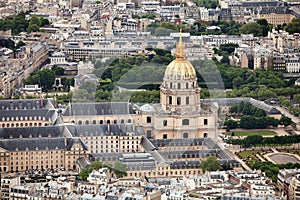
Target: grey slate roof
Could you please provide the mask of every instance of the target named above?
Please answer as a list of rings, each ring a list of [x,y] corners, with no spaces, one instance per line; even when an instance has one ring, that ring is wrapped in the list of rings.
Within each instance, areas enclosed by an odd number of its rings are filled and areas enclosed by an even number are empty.
[[[36,138],[16,139],[5,139],[0,141],[0,148],[2,148],[11,151],[23,151],[30,150],[28,151],[39,150],[63,150],[67,149],[69,150],[75,142],[79,142],[83,147],[84,150],[87,150],[86,146],[83,143],[80,138],[69,138],[58,137],[54,138]]]
[[[45,138],[52,137],[50,138],[58,137],[62,137],[64,132],[65,127],[63,126],[47,126],[45,127],[26,127],[4,128],[0,128],[0,138],[3,139],[30,138],[41,138],[41,137]]]
[[[150,139],[150,142],[156,147],[173,146],[193,146],[202,145],[202,143],[204,140],[204,138],[184,138],[180,139]]]
[[[104,103],[73,103],[68,106],[65,111],[63,115],[66,116],[72,116],[91,115],[113,115],[128,114],[132,114],[134,113],[131,104],[126,102],[108,102]]]
[[[213,149],[208,149],[210,150],[171,150],[173,151],[165,150],[160,150],[158,151],[160,155],[169,159],[184,158],[204,158],[210,156],[215,156],[217,155],[217,151]]]
[[[173,169],[178,169],[193,168],[200,168],[200,164],[201,162],[197,160],[198,161],[191,160],[189,161],[175,161],[171,163],[170,164],[170,168]]]
[[[33,117],[31,118],[38,117],[36,118],[41,117],[41,121],[45,116],[45,120],[49,120],[52,121],[55,117],[56,111],[54,110],[39,109],[37,110],[16,110],[18,111],[12,110],[0,110],[0,121],[2,121],[2,117],[6,117],[5,118],[9,117],[9,120],[14,120],[15,122],[17,117],[18,117],[19,121],[22,116],[24,121],[25,116],[26,117]]]
[[[67,126],[71,133],[75,136],[81,136],[85,137],[90,136],[106,136],[111,135],[126,136],[128,132],[133,132],[135,136],[136,135],[143,135],[144,133],[144,129],[140,126],[133,127],[133,125],[131,124],[102,124],[98,125],[69,125]]]
[[[64,138],[32,138],[28,139],[14,139],[4,140],[0,141],[0,147],[7,150],[11,151],[15,151],[17,150],[19,151],[32,150],[30,151],[38,149],[39,150],[45,150],[66,149]]]
[[[53,104],[53,99],[42,99],[44,100],[38,99],[18,99],[14,100],[0,100],[0,110],[20,110],[24,109],[28,110],[39,109],[49,109],[54,108]]]

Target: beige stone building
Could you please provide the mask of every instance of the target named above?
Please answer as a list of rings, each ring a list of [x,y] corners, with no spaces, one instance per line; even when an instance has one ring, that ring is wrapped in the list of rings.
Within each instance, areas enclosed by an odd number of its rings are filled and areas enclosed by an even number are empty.
[[[0,142],[0,168],[2,172],[15,172],[35,169],[36,170],[60,168],[64,168],[70,170],[76,169],[77,160],[81,157],[86,157],[89,153],[86,147],[80,139],[75,137],[70,137],[69,130],[62,126],[49,126],[47,127],[39,127],[17,128],[4,128],[0,129],[0,135],[2,140]]]
[[[131,124],[124,124],[120,125],[116,124],[102,124],[100,125],[86,125],[68,126],[69,130],[71,130],[72,134],[80,137],[85,144],[88,148],[91,154],[96,153],[96,154],[101,153],[108,153],[129,152],[139,152],[143,150],[141,146],[141,140],[144,134],[144,131],[142,127],[135,127]]]

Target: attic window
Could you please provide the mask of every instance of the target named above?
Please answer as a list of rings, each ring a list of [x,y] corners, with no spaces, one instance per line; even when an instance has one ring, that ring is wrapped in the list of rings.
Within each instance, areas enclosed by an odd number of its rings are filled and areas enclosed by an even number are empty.
[[[15,151],[18,151],[18,147],[17,147]]]
[[[38,137],[42,137],[40,133]]]
[[[12,134],[11,136],[10,134],[10,139],[13,138]]]
[[[30,133],[29,138],[32,138],[32,135]]]
[[[48,137],[51,137],[51,134],[49,132]]]
[[[19,138],[23,138],[22,134],[20,134]]]
[[[37,150],[39,150],[37,146],[36,149]]]

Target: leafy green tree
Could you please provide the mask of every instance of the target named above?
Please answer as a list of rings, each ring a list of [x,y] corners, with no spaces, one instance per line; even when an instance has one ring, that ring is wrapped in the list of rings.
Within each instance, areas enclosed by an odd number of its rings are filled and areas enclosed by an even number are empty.
[[[21,47],[26,45],[21,39],[16,45],[15,49],[19,49]]]
[[[243,24],[240,29],[240,33],[245,34],[252,34],[257,37],[258,36],[263,36],[262,26],[255,22],[249,22],[251,23]]]
[[[300,33],[300,18],[293,18],[291,22],[286,26],[286,31],[290,33],[291,34],[296,33]]]
[[[80,85],[80,89],[84,89],[85,90],[89,93],[92,93],[96,91],[97,85],[93,82],[87,81],[85,82]]]
[[[15,48],[15,44],[14,41],[13,41],[10,39],[8,39],[0,38],[0,47],[4,47],[8,48],[12,50]]]
[[[36,16],[32,16],[29,21],[29,25],[33,25],[34,24],[38,26],[39,28],[41,26],[41,22],[39,18]]]
[[[159,28],[156,28],[154,35],[157,36],[168,36],[171,34],[169,33],[175,32],[173,30],[161,27],[157,27]]]
[[[120,162],[116,161],[115,161],[113,165],[113,173],[119,178],[120,178],[126,175],[127,173],[127,169],[126,165]]]
[[[34,32],[39,32],[40,30],[38,25],[36,24],[30,24],[27,29],[28,34],[29,33]]]
[[[283,126],[286,127],[290,125],[291,125],[292,121],[291,118],[290,118],[286,116],[282,115],[282,116],[279,121],[280,126],[281,125],[285,125]]]
[[[295,102],[297,102],[299,105],[300,101],[300,94],[298,94],[294,95],[294,98],[293,98]]]
[[[93,162],[92,162],[89,169],[90,169],[90,171],[102,169],[100,168],[103,168],[103,164],[99,161],[95,161]]]
[[[64,75],[64,70],[65,72],[64,68],[60,67],[59,67],[56,65],[55,64],[52,68],[52,70],[55,74],[56,76],[60,76]]]
[[[228,54],[224,54],[221,60],[220,59],[220,63],[225,64],[229,64],[229,58]]]
[[[40,87],[41,82],[40,84],[40,75],[38,73],[34,73],[32,74],[27,78],[24,80],[24,84],[27,85],[33,85],[38,84]]]
[[[80,176],[82,180],[87,181],[87,179],[90,173],[89,169],[82,169],[79,174],[79,176]]]
[[[54,83],[55,77],[55,75],[53,71],[48,69],[44,69],[38,72],[38,73],[40,77],[40,83],[42,88],[46,91],[52,90],[52,87]]]
[[[197,0],[196,3],[197,6],[200,7],[210,8],[215,9],[217,6],[218,8],[219,2],[216,0]]]
[[[42,27],[46,26],[50,24],[49,20],[42,17],[39,18],[40,23],[40,27]]]
[[[228,127],[230,129],[234,129],[238,128],[238,122],[233,120],[226,120],[224,125]]]
[[[262,29],[262,34],[263,36],[267,36],[268,32],[270,28],[270,27],[266,19],[260,19],[255,22],[260,25],[261,25]]]
[[[217,171],[221,169],[221,166],[219,160],[218,161],[217,157],[213,156],[210,156],[205,159],[206,160],[201,161],[201,162],[200,166],[203,171],[203,172],[208,171]]]
[[[84,89],[80,89],[76,91],[73,94],[73,101],[82,102],[84,102],[94,100],[94,93],[90,93]]]

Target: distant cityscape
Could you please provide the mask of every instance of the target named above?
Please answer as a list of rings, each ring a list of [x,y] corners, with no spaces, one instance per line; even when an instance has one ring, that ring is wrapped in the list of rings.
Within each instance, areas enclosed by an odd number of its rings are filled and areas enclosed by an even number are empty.
[[[24,199],[41,200],[45,199],[116,200],[179,200],[190,199],[255,200],[280,199],[295,200],[300,199],[300,106],[300,2],[296,0],[285,1],[269,0],[197,0],[191,1],[119,0],[115,1],[89,0],[0,0],[0,151],[1,199]]]

